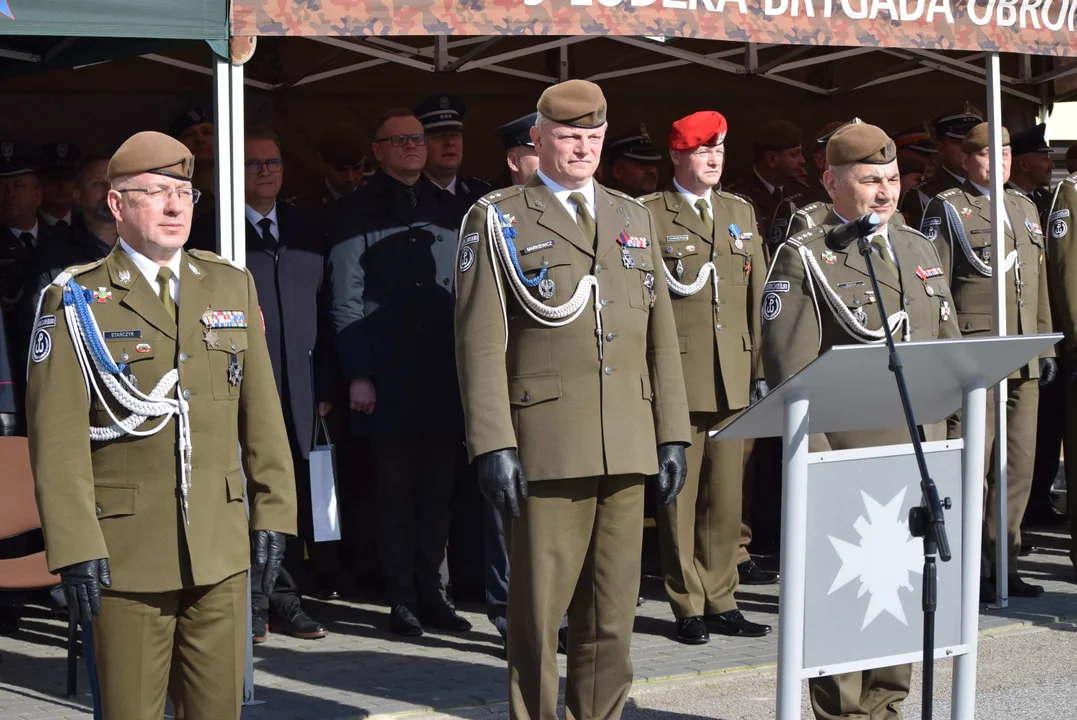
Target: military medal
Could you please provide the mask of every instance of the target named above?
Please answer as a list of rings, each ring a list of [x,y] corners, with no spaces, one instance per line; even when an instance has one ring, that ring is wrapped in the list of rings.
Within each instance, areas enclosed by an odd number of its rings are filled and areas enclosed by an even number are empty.
[[[678,278],[683,277],[684,271],[684,266],[682,260],[678,259],[675,266],[675,271]]]
[[[234,387],[239,385],[243,378],[243,371],[241,366],[239,365],[237,355],[233,353],[229,353],[230,363],[228,369],[228,381],[230,385]]]
[[[209,309],[201,317],[201,322],[208,328],[244,328],[248,327],[244,311],[216,311]]]
[[[863,307],[858,307],[854,312],[854,318],[858,323],[862,325],[866,324],[867,320],[867,313]]]
[[[218,349],[220,341],[219,336],[215,330],[211,329],[203,332],[203,339],[208,349]]]
[[[136,352],[142,354],[147,353],[151,351],[151,345],[144,343],[138,343],[135,348]]]
[[[649,301],[650,307],[653,307],[656,299],[656,294],[654,288],[655,279],[653,274],[648,272],[649,273],[644,273],[643,284],[648,290],[649,294]]]
[[[538,292],[541,297],[546,300],[550,300],[554,297],[556,290],[556,286],[554,280],[546,276],[538,285]]]
[[[991,250],[988,246],[982,249],[981,254],[982,260],[986,263],[990,263],[992,255],[991,254]]]
[[[973,212],[971,208],[965,207],[960,211],[961,216],[967,218],[971,216]]]
[[[829,250],[821,251],[821,259],[823,259],[826,264],[831,265],[836,262],[836,256],[833,252]]]
[[[99,287],[93,294],[93,296],[98,303],[105,303],[113,297],[111,291],[104,287]]]
[[[622,261],[626,269],[632,269],[636,266],[634,260],[629,252],[627,247],[622,246],[621,251],[622,257]]]
[[[743,271],[746,279],[750,274],[752,267],[751,258],[745,257],[743,265]]]
[[[942,321],[944,322],[948,320],[950,316],[950,309],[949,305],[947,301],[943,301],[940,306],[940,316]]]

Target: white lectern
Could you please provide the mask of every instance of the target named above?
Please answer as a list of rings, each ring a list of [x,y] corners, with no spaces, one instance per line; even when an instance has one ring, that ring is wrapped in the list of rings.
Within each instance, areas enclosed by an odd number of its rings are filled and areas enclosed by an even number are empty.
[[[885,344],[833,347],[711,436],[721,440],[784,436],[777,720],[800,720],[802,679],[920,660],[922,627],[920,570],[923,560],[921,540],[912,537],[903,521],[911,506],[920,504],[920,480],[911,445],[809,453],[809,434],[907,427]],[[942,495],[955,503],[945,517],[954,560],[939,564],[936,657],[955,657],[952,719],[972,720],[974,714],[987,390],[1062,338],[1058,334],[901,343],[898,347],[916,420],[921,426],[939,423],[961,408],[963,412],[963,439],[924,444],[925,458]],[[812,568],[811,583],[807,583],[809,561]]]

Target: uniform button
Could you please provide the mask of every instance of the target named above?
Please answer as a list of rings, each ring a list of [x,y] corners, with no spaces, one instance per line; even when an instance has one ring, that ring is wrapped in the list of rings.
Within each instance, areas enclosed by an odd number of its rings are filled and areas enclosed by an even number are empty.
[[[721,323],[717,323],[716,325],[716,329],[720,331],[721,330],[723,329],[723,325]]]
[[[179,356],[180,362],[185,364],[188,360],[188,355],[185,353],[181,352]]]
[[[910,304],[910,300],[906,295],[903,299],[904,304],[907,306]]]
[[[443,240],[442,236],[437,234],[436,239],[439,243],[440,242]]]
[[[101,516],[103,511],[102,510],[98,505],[96,508],[95,506],[95,512],[97,516]]]
[[[418,280],[414,283],[417,287],[421,287],[423,285],[423,281],[422,280]]]
[[[549,261],[547,259],[543,258],[540,265],[547,266],[549,265]]]
[[[963,329],[967,331],[971,329],[971,327],[969,323],[966,323]]]
[[[449,278],[443,278],[442,283],[444,284],[442,285],[448,286],[450,282]]]
[[[606,298],[602,298],[600,301],[601,305],[604,307],[608,305],[608,301]]]
[[[861,301],[858,299],[854,299],[854,305],[859,305]]]
[[[929,297],[934,295],[934,288],[931,286],[927,286],[926,289],[926,293]]]
[[[120,356],[120,361],[123,362],[127,362],[129,359],[129,355],[126,353],[122,353]]]
[[[712,258],[716,258],[717,256],[717,252],[712,252]]]
[[[608,333],[606,336],[606,341],[608,342],[612,342],[616,336],[612,333]]]
[[[410,236],[409,241],[413,243],[416,242],[416,238],[415,237],[411,237]]]
[[[233,343],[230,344],[230,349],[234,351],[237,350],[237,346]]]
[[[608,376],[612,374],[612,368],[608,366],[607,365],[604,369],[604,374]]]
[[[191,394],[189,389],[185,389],[183,392],[183,397],[185,400],[189,400]]]
[[[529,394],[525,391],[525,393],[522,398],[522,402],[529,402],[530,400]]]
[[[603,269],[602,268],[601,264],[597,263],[595,265],[595,272],[597,273],[601,271]]]
[[[1019,304],[1020,307],[1025,307],[1026,304],[1025,301],[1020,301]]]

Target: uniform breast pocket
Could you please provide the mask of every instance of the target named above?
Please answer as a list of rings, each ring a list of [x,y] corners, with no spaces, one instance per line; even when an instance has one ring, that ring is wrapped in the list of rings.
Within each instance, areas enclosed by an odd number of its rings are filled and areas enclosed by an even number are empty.
[[[135,339],[127,339],[120,341],[113,341],[106,339],[106,346],[114,362],[124,367],[122,374],[138,389],[147,394],[154,388],[163,373],[154,373],[155,363],[150,362],[155,359],[159,349],[147,342],[143,342],[140,336]]]
[[[238,398],[241,390],[247,343],[246,331],[230,330],[232,331],[218,331],[220,337],[208,350],[212,392],[215,400],[234,400]]]
[[[574,292],[579,278],[572,279],[571,257],[562,252],[555,251],[555,245],[537,251],[530,248],[544,246],[546,243],[539,243],[517,252],[517,260],[523,273],[524,283],[532,297],[547,305],[559,305],[567,302]]]
[[[750,276],[753,271],[761,271],[765,272],[765,269],[757,268],[753,268],[752,263],[752,247],[750,242],[742,241],[742,248],[732,247],[732,281],[734,285],[748,285]]]
[[[643,249],[620,247],[621,264],[624,269],[623,275],[625,279],[627,296],[632,307],[643,310],[648,310],[653,304],[655,278],[654,273],[662,268],[655,268],[652,257],[649,250]]]
[[[698,257],[700,249],[697,243],[682,241],[674,243],[667,243],[662,246],[662,257],[665,264],[673,276],[679,280],[686,278],[694,280],[693,270],[697,271],[701,263]]]
[[[861,287],[854,289],[838,289],[837,293],[855,321],[861,325],[868,326],[871,315],[869,315],[869,307],[874,303],[873,294],[870,294]]]

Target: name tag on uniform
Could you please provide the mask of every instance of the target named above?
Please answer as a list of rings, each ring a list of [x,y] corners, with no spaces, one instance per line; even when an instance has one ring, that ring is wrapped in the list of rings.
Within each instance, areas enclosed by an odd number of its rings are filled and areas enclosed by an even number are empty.
[[[684,242],[688,241],[689,237],[688,235],[678,235],[674,236],[666,236],[666,242]]]
[[[40,317],[37,323],[36,328],[40,329],[43,328],[50,328],[55,327],[56,323],[56,319],[55,315],[48,315]]]
[[[142,330],[121,330],[119,331],[114,331],[102,332],[103,336],[106,341],[111,340],[138,339],[142,338]]]
[[[244,328],[248,327],[244,311],[216,311],[208,310],[201,316],[201,322],[208,328]]]
[[[556,244],[554,240],[549,240],[544,242],[528,246],[524,248],[520,251],[520,254],[525,255],[541,250],[547,249],[552,247]]]

